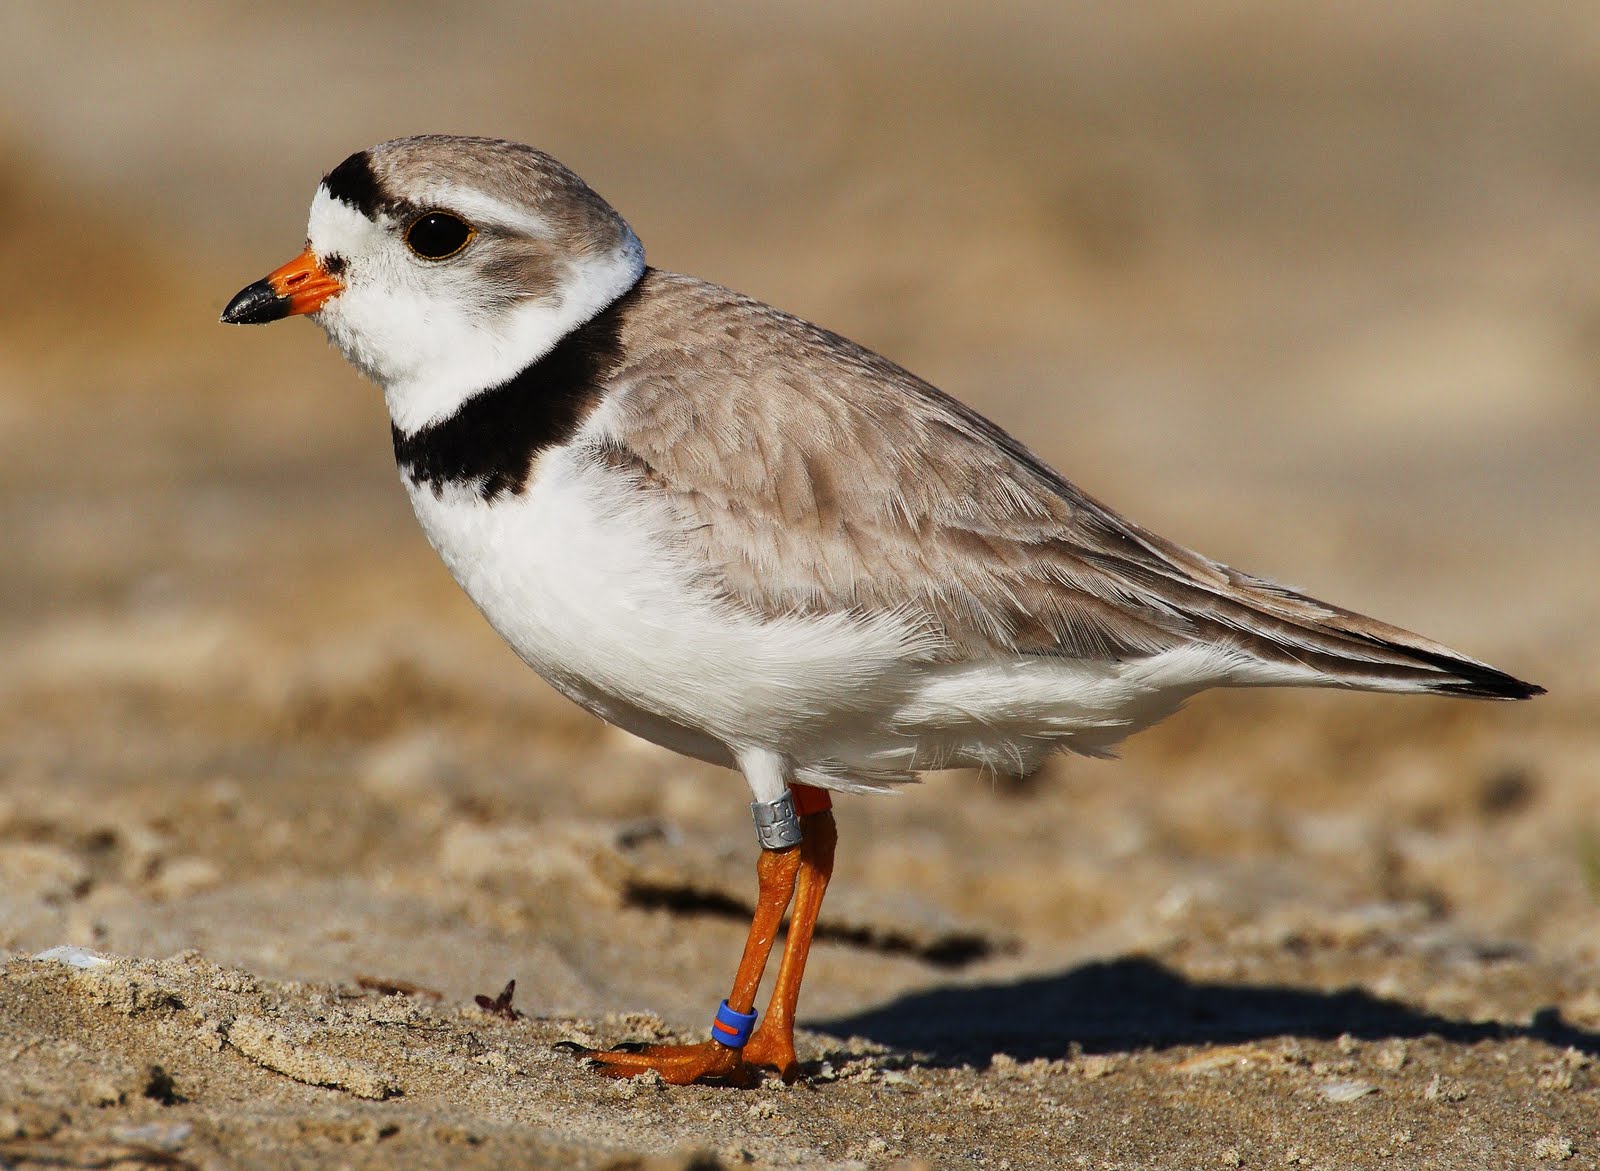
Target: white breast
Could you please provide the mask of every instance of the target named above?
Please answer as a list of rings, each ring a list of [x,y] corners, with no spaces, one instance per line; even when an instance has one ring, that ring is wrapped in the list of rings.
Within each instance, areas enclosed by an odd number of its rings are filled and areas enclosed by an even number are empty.
[[[765,621],[716,597],[677,545],[665,507],[627,478],[568,445],[542,454],[524,492],[487,503],[468,489],[407,485],[417,515],[432,545],[483,614],[520,657],[566,695],[607,720],[674,750],[728,765],[746,748],[768,749],[798,763],[834,747],[827,743],[866,725],[880,724],[907,694],[926,635],[904,617],[866,621],[845,615]]]

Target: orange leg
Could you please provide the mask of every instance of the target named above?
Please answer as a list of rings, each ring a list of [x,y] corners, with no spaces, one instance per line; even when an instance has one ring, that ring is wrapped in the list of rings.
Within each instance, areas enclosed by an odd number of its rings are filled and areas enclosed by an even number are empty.
[[[795,886],[803,847],[795,846],[780,850],[763,849],[758,860],[758,897],[751,927],[728,1000],[732,1009],[747,1013],[752,1009],[762,976]],[[651,1045],[638,1050],[577,1051],[599,1064],[600,1072],[612,1077],[627,1078],[654,1069],[670,1084],[688,1084],[699,1081],[716,1081],[747,1085],[755,1080],[754,1070],[743,1061],[742,1051],[713,1040],[691,1045]]]
[[[800,1074],[793,1036],[796,1007],[816,921],[832,871],[837,835],[832,811],[827,809],[801,817],[804,834],[793,908],[784,949],[767,1013],[745,1048],[744,1059],[749,1064],[773,1069],[785,1082],[791,1082]]]
[[[670,1084],[709,1082],[749,1085],[755,1081],[757,1067],[771,1068],[790,1081],[799,1073],[793,1040],[795,1006],[817,916],[831,871],[837,835],[827,792],[803,786],[793,786],[804,839],[800,845],[780,850],[763,849],[758,861],[758,899],[749,934],[727,1003],[741,1014],[750,1012],[778,930],[792,896],[795,907],[767,1016],[743,1050],[729,1047],[714,1040],[688,1045],[652,1045],[637,1050],[577,1051],[597,1063],[602,1074],[623,1079],[654,1069]]]

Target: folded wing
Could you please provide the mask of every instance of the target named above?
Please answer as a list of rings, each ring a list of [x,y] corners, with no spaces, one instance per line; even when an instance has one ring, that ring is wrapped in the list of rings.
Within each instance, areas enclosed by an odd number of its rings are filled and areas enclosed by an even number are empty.
[[[1523,699],[1541,690],[1424,638],[1216,563],[1131,524],[1073,486],[994,424],[891,362],[797,318],[704,282],[652,271],[624,328],[630,360],[599,455],[664,495],[712,586],[734,602],[764,615],[892,611],[925,615],[942,636],[939,659],[953,661],[1047,655],[1126,662],[1197,642],[1218,648],[1219,684],[1288,683]]]

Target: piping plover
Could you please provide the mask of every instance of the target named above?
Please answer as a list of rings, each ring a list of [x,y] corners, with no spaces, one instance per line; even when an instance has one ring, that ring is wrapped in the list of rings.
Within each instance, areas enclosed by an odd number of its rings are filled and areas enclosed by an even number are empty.
[[[1207,687],[1285,684],[1522,700],[1542,690],[1424,638],[1219,564],[1127,521],[1076,488],[995,424],[886,359],[818,326],[702,280],[651,269],[631,227],[575,174],[537,149],[496,139],[420,135],[354,153],[322,179],[312,203],[305,251],[232,299],[222,320],[251,324],[307,313],[354,365],[384,388],[399,473],[427,537],[484,616],[526,662],[575,702],[616,725],[679,752],[740,770],[748,782],[761,850],[757,910],[732,989],[703,1044],[587,1054],[614,1076],[656,1069],[669,1081],[749,1080],[760,1066],[794,1077],[793,1021],[803,967],[835,850],[830,791],[883,791],[927,769],[968,766],[1025,774],[1059,749],[1099,755]],[[790,899],[795,905],[768,1015],[752,1034],[756,989]]]

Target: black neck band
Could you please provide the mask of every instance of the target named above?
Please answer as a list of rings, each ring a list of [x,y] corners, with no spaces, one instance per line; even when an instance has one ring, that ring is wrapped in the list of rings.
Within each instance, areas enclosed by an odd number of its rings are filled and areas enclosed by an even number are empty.
[[[562,338],[551,350],[505,382],[472,396],[452,415],[407,434],[391,428],[396,461],[403,474],[415,484],[428,484],[438,496],[447,485],[473,487],[485,502],[523,491],[537,453],[570,439],[601,399],[605,382],[620,362],[620,320],[634,300],[638,284],[595,317]]]

